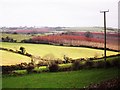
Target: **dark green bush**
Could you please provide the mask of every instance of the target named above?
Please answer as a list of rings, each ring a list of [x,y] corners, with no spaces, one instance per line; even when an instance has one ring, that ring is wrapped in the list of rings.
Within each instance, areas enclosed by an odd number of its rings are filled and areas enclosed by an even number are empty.
[[[34,68],[34,64],[33,63],[29,63],[26,69],[28,73],[31,73],[32,72]]]
[[[22,66],[21,68],[20,64],[15,64],[17,65],[11,65],[11,67],[15,70],[21,70]]]
[[[117,58],[110,61],[111,66],[119,67],[120,65],[120,63],[119,58]]]
[[[12,73],[13,69],[11,66],[2,66],[2,74],[8,74]]]
[[[112,66],[109,60],[108,59],[105,63],[105,67],[109,68],[110,67]]]
[[[51,63],[49,66],[49,71],[52,72],[56,72],[60,69],[59,68],[58,64],[55,63]]]
[[[32,55],[26,52],[26,54],[25,55],[29,57],[33,56]]]
[[[96,58],[89,58],[89,60],[94,60]]]
[[[9,50],[9,51],[14,52],[14,50],[10,49]]]
[[[23,70],[27,68],[27,65],[24,65],[24,63],[20,63],[22,64],[11,65],[11,66],[13,69],[14,70]]]
[[[77,60],[71,60],[71,63],[73,63]]]
[[[93,61],[89,60],[87,60],[84,65],[84,68],[92,68],[94,63]]]
[[[98,68],[104,68],[105,66],[105,61],[97,61],[93,63],[93,67]]]
[[[80,63],[80,61],[76,60],[72,65],[72,69],[75,70],[79,70],[82,66]]]
[[[26,63],[21,63],[20,65],[22,68],[22,70],[26,69],[28,64],[25,62]]]
[[[22,54],[21,51],[19,51],[16,53]]]

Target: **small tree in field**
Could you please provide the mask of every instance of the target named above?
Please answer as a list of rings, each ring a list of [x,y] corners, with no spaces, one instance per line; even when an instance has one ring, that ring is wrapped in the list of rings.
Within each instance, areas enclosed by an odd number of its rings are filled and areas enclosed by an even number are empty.
[[[20,50],[22,54],[25,54],[25,50],[26,51],[24,47],[20,47]]]
[[[68,58],[65,54],[64,57],[63,56],[65,63],[68,63],[69,57]]]

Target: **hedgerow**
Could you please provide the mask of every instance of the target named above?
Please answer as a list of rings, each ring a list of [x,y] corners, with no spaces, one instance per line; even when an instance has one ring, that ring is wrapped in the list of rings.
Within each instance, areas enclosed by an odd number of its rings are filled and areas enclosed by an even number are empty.
[[[50,60],[48,64],[47,61],[42,61],[47,63],[45,64],[47,65],[43,64],[45,63],[39,62],[40,65],[36,65],[32,63],[28,63],[27,65],[27,63],[23,63],[15,65],[7,66],[2,66],[2,73],[5,74],[10,74],[15,71],[18,70],[25,70],[29,73],[35,72],[38,73],[43,72],[47,72],[51,71],[49,72],[65,71],[77,70],[81,69],[85,69],[88,68],[86,69],[95,68],[104,68],[115,67],[119,67],[120,65],[120,61],[119,59],[120,57],[119,56],[113,57],[107,58],[107,60],[105,63],[104,59],[90,60],[88,57],[88,60],[80,59],[73,60],[75,61],[71,63],[64,63],[66,64],[62,63],[62,65],[60,62],[60,64],[55,60],[51,60],[51,63]],[[42,67],[43,67],[44,65],[44,68],[39,68]]]

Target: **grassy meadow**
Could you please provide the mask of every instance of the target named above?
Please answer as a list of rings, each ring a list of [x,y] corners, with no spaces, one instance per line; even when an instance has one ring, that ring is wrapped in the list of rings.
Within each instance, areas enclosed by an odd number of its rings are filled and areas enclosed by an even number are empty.
[[[22,40],[29,39],[35,36],[41,36],[45,34],[12,34],[2,33],[0,37],[3,38],[1,37],[6,38],[7,36],[16,40],[18,41],[16,42],[21,42]]]
[[[19,64],[23,62],[28,62],[26,63],[30,62],[30,58],[29,57],[18,54],[6,51],[0,50],[0,56],[1,54],[0,60],[3,60],[0,62],[0,66],[5,65],[10,65]]]
[[[39,56],[43,58],[50,59],[55,59],[60,58],[58,59],[63,59],[64,54],[65,55],[69,57],[74,59],[81,58],[86,58],[98,56],[96,57],[102,57],[102,54],[104,54],[104,50],[93,49],[89,48],[79,47],[74,47],[58,46],[51,45],[39,44],[34,44],[18,43],[14,43],[0,42],[1,46],[2,47],[15,50],[19,50],[19,49],[21,46],[25,48],[27,50],[25,51],[35,56]],[[9,57],[11,54],[9,52],[6,54],[5,55],[3,51],[0,51],[2,54],[3,52],[3,58],[4,56],[3,61],[5,57],[6,59],[4,60],[10,59],[10,57]],[[108,51],[107,52],[107,56],[112,55],[118,54],[118,52]],[[16,58],[15,61],[17,58],[16,56]]]
[[[7,36],[16,40],[18,41],[16,42],[20,42],[21,40],[28,39],[34,37],[32,35],[20,34],[5,34],[5,33],[0,36],[4,38],[6,37],[7,37]]]
[[[110,68],[106,69],[102,68],[104,69],[92,69],[75,71],[63,72],[47,73],[33,74],[29,74],[22,76],[9,77],[5,76],[2,79],[2,87],[5,88],[84,88],[84,87],[89,85],[91,83],[98,83],[102,81],[117,77],[118,75],[118,70],[120,69],[116,68]]]

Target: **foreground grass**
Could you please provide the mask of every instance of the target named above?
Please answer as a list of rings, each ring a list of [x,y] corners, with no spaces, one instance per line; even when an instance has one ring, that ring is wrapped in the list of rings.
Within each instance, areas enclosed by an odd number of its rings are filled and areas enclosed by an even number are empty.
[[[118,69],[116,68],[109,68],[107,69],[97,69],[83,70],[67,72],[63,72],[49,73],[30,74],[22,76],[18,76],[10,77],[6,76],[2,78],[2,84],[3,88],[84,88],[82,87],[87,86],[91,83],[99,83],[101,81],[106,80],[117,77],[118,75]]]

